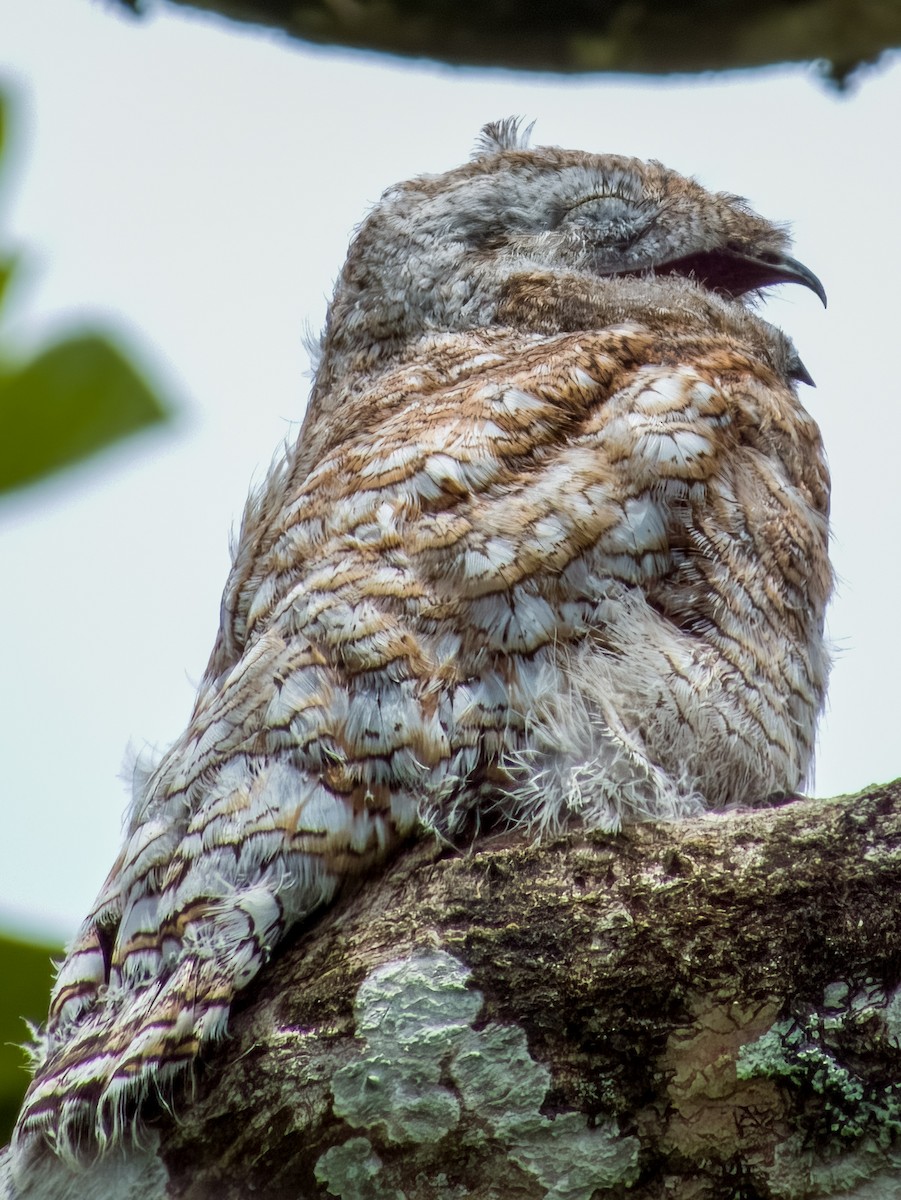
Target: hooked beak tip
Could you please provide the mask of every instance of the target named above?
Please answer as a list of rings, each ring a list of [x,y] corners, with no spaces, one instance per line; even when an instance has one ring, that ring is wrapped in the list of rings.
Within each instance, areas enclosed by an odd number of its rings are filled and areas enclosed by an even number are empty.
[[[772,264],[781,277],[778,281],[799,283],[814,292],[822,302],[824,308],[828,308],[827,294],[821,281],[813,272],[797,259],[787,255],[780,255],[778,260]]]

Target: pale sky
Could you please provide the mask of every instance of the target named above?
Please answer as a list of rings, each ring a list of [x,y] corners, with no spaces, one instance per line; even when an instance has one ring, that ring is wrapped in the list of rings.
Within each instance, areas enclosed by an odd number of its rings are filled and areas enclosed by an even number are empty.
[[[454,166],[467,156],[482,122],[514,113],[537,119],[534,142],[654,157],[713,188],[745,194],[761,214],[793,223],[797,256],[821,277],[831,298],[828,311],[800,287],[774,291],[764,311],[792,337],[818,386],[802,397],[823,428],[833,474],[833,558],[841,581],[829,622],[837,656],[813,793],[832,796],[901,774],[899,601],[901,578],[898,394],[901,160],[895,150],[901,102],[901,56],[864,75],[851,96],[839,97],[806,68],[654,81],[625,77],[580,79],[465,71],[302,47],[286,38],[159,5],[142,21],[93,0],[0,0],[0,87],[12,95],[13,148],[0,196],[0,249],[20,248],[27,267],[3,325],[21,347],[87,321],[115,327],[180,412],[174,424],[0,504],[0,620],[4,632],[0,686],[0,928],[67,937],[87,911],[116,853],[128,788],[120,776],[128,748],[163,747],[181,731],[215,635],[230,527],[238,521],[250,481],[261,478],[280,440],[295,433],[309,387],[303,329],[318,331],[351,231],[384,189],[397,180]]]

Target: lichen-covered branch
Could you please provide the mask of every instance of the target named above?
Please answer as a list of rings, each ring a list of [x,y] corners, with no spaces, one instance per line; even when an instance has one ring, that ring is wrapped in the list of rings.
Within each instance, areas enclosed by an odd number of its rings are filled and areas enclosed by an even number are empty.
[[[369,882],[292,942],[235,1011],[230,1039],[197,1071],[192,1090],[151,1121],[169,1196],[193,1200],[337,1196],[347,1200],[516,1197],[576,1200],[618,1196],[704,1200],[893,1196],[901,1155],[895,1147],[901,1116],[901,927],[895,916],[901,878],[901,781],[848,799],[794,802],[775,809],[668,825],[632,827],[615,836],[571,834],[536,847],[508,838],[488,839],[462,854],[429,842],[410,849],[385,876]]]
[[[569,72],[618,72],[665,73],[746,68],[779,62],[819,60],[834,80],[841,82],[861,64],[874,61],[884,50],[901,45],[901,9],[895,0],[744,0],[742,4],[712,3],[708,0],[658,0],[645,4],[616,0],[587,4],[577,0],[559,0],[555,3],[523,2],[512,7],[504,0],[362,0],[174,0],[243,21],[274,26],[301,40],[435,59],[455,64]],[[120,0],[132,7],[144,7],[138,0]]]

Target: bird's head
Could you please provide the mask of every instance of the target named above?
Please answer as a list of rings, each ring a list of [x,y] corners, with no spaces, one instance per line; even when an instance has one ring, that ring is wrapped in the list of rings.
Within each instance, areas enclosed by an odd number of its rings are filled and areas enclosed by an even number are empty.
[[[692,281],[695,287],[743,305],[761,288],[792,281],[812,289],[825,304],[824,287],[810,270],[786,252],[790,242],[784,227],[757,216],[739,196],[712,192],[656,162],[543,147],[529,149],[514,119],[485,126],[471,161],[447,173],[419,177],[389,189],[359,229],[338,282],[324,342],[376,346],[402,342],[426,332],[468,329],[496,325],[512,280],[531,275],[567,282],[679,276]]]

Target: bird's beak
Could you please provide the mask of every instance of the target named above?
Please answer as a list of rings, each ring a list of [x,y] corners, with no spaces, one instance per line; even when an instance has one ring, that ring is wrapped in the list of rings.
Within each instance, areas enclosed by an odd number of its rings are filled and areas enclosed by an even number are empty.
[[[798,260],[786,254],[778,253],[768,253],[759,257],[741,253],[737,255],[749,273],[759,272],[759,281],[752,287],[764,287],[780,283],[798,283],[812,290],[826,308],[827,297],[823,284],[813,272]]]
[[[734,298],[751,291],[781,283],[798,283],[812,290],[826,307],[827,301],[825,289],[817,276],[797,259],[780,252],[765,252],[758,255],[733,248],[719,248],[714,250],[704,251],[658,265],[653,268],[656,274],[676,274],[694,278],[705,286]]]

